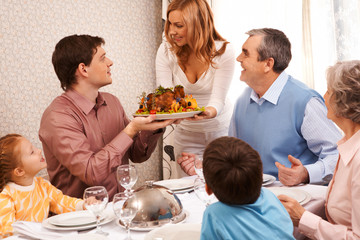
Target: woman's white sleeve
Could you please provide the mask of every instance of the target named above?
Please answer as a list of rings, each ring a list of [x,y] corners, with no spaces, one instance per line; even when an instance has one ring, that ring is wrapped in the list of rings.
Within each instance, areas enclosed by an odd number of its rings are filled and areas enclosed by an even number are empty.
[[[229,43],[226,47],[226,51],[221,55],[218,64],[214,67],[216,67],[212,91],[210,96],[210,100],[208,106],[214,107],[217,111],[217,115],[219,115],[223,108],[225,103],[226,98],[231,82],[233,78],[235,63],[235,51],[232,45]]]
[[[158,49],[156,59],[156,88],[160,85],[164,87],[174,87],[173,84],[172,77],[172,73],[170,60],[168,54],[169,54],[168,49],[167,50],[164,43],[162,43]]]

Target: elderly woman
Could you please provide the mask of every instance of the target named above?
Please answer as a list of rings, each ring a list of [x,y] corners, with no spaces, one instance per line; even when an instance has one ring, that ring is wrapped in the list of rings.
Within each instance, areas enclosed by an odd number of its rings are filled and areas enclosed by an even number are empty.
[[[340,154],[334,174],[333,178],[329,184],[325,207],[328,222],[315,215],[307,211],[295,200],[284,195],[278,196],[290,215],[294,225],[299,227],[299,231],[312,239],[360,239],[360,130],[360,60],[349,61],[339,62],[328,69],[327,78],[328,90],[324,96],[326,106],[328,110],[327,117],[335,122],[344,133],[344,137],[338,143],[338,149]]]

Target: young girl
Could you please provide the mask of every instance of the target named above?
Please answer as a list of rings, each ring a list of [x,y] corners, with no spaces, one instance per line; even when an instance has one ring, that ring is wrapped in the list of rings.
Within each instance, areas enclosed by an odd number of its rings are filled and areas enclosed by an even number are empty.
[[[41,150],[35,147],[25,138],[17,134],[8,134],[0,139],[0,230],[2,238],[11,235],[13,231],[11,224],[16,221],[30,221],[41,222],[48,217],[49,211],[58,214],[78,210],[83,210],[83,200],[63,195],[63,193],[41,177],[35,177],[36,174],[47,166],[46,162],[42,155]]]

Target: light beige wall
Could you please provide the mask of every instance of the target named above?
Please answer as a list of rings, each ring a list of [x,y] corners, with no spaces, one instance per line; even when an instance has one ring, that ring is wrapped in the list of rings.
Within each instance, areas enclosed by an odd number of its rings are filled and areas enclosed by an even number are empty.
[[[55,44],[65,36],[73,34],[86,34],[102,36],[106,42],[104,47],[107,52],[107,56],[115,62],[112,69],[113,84],[102,89],[112,93],[118,97],[129,115],[137,109],[137,96],[143,91],[148,92],[155,87],[155,61],[156,51],[161,39],[161,0],[27,0],[0,0],[0,135],[2,136],[8,133],[18,133],[23,135],[37,146],[42,147],[37,134],[41,117],[44,110],[53,99],[62,92],[51,63],[51,57]],[[152,156],[151,160],[138,166],[141,170],[140,183],[147,179],[160,179],[160,158],[158,150]]]

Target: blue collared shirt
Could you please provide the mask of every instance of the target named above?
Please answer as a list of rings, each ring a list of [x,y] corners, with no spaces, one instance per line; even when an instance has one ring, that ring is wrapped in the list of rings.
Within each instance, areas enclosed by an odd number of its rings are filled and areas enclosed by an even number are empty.
[[[336,143],[342,136],[339,130],[332,121],[327,118],[327,111],[326,107],[321,99],[317,97],[312,97],[306,105],[303,122],[301,126],[301,133],[307,142],[308,148],[316,155],[320,157],[317,162],[304,166],[308,171],[310,179],[310,183],[317,183],[328,182],[332,177],[338,158]],[[254,90],[251,91],[250,99],[260,105],[267,101],[275,105],[277,104],[280,95],[286,83],[289,76],[283,71],[260,99]],[[236,130],[230,127],[229,132],[229,136],[236,136]],[[232,123],[231,126],[235,126]]]

